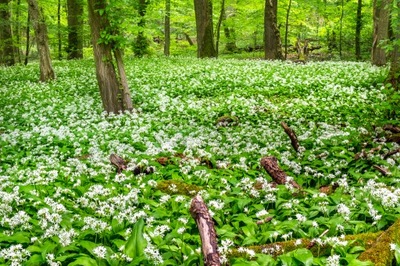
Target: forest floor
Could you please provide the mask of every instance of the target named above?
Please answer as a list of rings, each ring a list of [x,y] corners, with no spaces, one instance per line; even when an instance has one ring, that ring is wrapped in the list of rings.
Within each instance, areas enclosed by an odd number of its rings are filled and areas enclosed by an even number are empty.
[[[0,95],[0,264],[53,265],[201,265],[201,243],[197,226],[189,211],[191,200],[196,193],[202,196],[213,218],[218,236],[221,260],[229,265],[370,265],[357,259],[371,244],[364,239],[356,241],[351,236],[363,234],[370,235],[388,229],[400,216],[400,147],[396,140],[399,122],[387,119],[387,100],[384,84],[388,69],[375,67],[367,63],[343,62],[312,62],[305,64],[231,59],[203,60],[178,58],[152,58],[126,61],[126,69],[135,107],[132,113],[106,115],[103,111],[96,81],[93,61],[60,61],[54,63],[57,80],[47,83],[38,83],[39,69],[37,64],[1,68]],[[279,166],[287,175],[287,184],[277,184],[259,163],[264,156],[274,156]],[[128,167],[119,174],[109,160],[112,153],[125,159]],[[280,125],[284,121],[297,135],[300,147],[295,151],[288,136]],[[400,239],[389,239],[390,255],[400,256]],[[290,249],[278,245],[260,246],[291,241],[296,245]],[[301,188],[295,188],[290,180],[294,180]],[[329,252],[321,251],[329,246]],[[316,245],[312,250],[310,241]]]

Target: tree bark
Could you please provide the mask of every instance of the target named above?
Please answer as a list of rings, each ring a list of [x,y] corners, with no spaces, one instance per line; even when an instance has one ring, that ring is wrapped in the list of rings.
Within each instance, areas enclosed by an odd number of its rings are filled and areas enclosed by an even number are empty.
[[[277,23],[277,0],[265,0],[264,25],[264,41],[265,59],[274,60],[283,60],[282,50],[282,46],[281,42],[280,33]]]
[[[11,21],[10,8],[9,6],[10,0],[0,0],[0,42],[1,40],[0,49],[0,63],[4,64],[8,66],[11,66],[15,64],[15,59],[14,52],[15,48],[13,42],[13,37],[11,25]]]
[[[356,60],[361,60],[361,44],[360,42],[361,38],[362,22],[362,0],[358,0],[357,10],[356,21],[355,41],[355,52]]]
[[[125,83],[126,79],[124,71],[121,71],[123,65],[122,58],[118,51],[116,55],[118,64],[120,77],[118,77],[115,69],[113,55],[112,57],[113,44],[109,42],[110,43],[99,42],[101,38],[100,35],[101,33],[111,29],[111,25],[105,12],[107,4],[105,0],[88,0],[89,23],[91,28],[92,41],[96,71],[96,75],[98,82],[104,110],[110,113],[116,113],[127,110],[131,110],[131,107],[125,102],[128,102],[122,99],[130,96],[126,94],[130,91],[120,87],[120,84]],[[104,12],[101,16],[99,12],[101,10]]]
[[[146,0],[138,0],[138,10],[139,16],[140,18],[138,23],[139,31],[134,44],[134,50],[135,56],[139,57],[143,57],[146,54],[148,54],[148,47],[149,45],[147,40],[144,34],[144,28],[146,24],[145,16],[148,3],[148,1]]]
[[[221,265],[219,258],[217,238],[216,232],[214,227],[214,223],[201,196],[197,195],[198,196],[194,197],[191,203],[190,211],[191,215],[195,220],[197,224],[199,231],[202,243],[202,248],[204,263],[205,266],[217,266]]]
[[[400,43],[399,45],[400,39],[400,3],[398,0],[396,4],[397,5],[393,12],[392,12],[391,16],[393,28],[392,27],[394,38],[393,47],[393,51],[391,52],[390,59],[391,62],[388,80],[392,85],[395,90],[396,90],[398,94],[400,91]],[[396,110],[392,110],[397,113],[398,109]]]
[[[67,14],[68,26],[68,36],[67,59],[83,59],[83,0],[67,0],[67,8],[68,16]]]
[[[197,54],[198,58],[214,57],[218,56],[214,45],[213,27],[212,12],[212,4],[211,0],[194,0],[195,14],[196,19],[197,41]]]
[[[171,6],[171,0],[165,0],[165,10],[164,27],[164,50],[164,54],[165,56],[169,56],[170,54],[170,24]]]
[[[225,13],[225,0],[221,0],[221,7],[219,19],[217,24],[216,37],[216,53],[218,57],[219,51],[220,33],[221,27],[223,20],[226,18]]]
[[[263,157],[260,162],[260,163],[267,172],[277,184],[286,184],[287,182],[287,175],[279,166],[276,158],[272,156],[268,156],[270,157]],[[301,187],[298,183],[293,180],[288,181],[294,188],[301,189]]]
[[[24,65],[27,65],[28,63],[30,48],[30,17],[29,12],[27,17],[26,34],[26,43],[25,54]]]
[[[387,7],[389,4],[390,0],[374,0],[373,7],[374,11],[373,12],[373,23],[374,25],[373,40],[371,56],[372,64],[379,66],[385,65],[387,62],[385,51],[380,47],[380,42],[388,39],[389,25],[389,17],[390,13]]]
[[[285,60],[287,60],[288,48],[288,37],[289,21],[290,12],[291,8],[292,0],[289,0],[288,6],[287,9],[286,17],[285,30]]]
[[[58,39],[58,60],[61,60],[62,58],[62,44],[61,27],[61,0],[58,0],[57,17],[57,31]]]
[[[36,0],[28,0],[29,8],[29,12],[35,32],[36,38],[37,47],[39,55],[40,63],[40,81],[45,82],[56,78],[53,70],[50,55],[50,51],[48,43],[47,27],[45,23],[44,18],[40,10]]]
[[[339,38],[339,53],[341,59],[342,57],[342,51],[343,35],[343,26],[344,10],[344,0],[341,0],[341,12],[340,21]]]
[[[296,152],[299,152],[299,148],[300,146],[297,137],[295,133],[285,122],[281,122],[281,126],[285,129],[284,130],[291,140],[291,143]]]

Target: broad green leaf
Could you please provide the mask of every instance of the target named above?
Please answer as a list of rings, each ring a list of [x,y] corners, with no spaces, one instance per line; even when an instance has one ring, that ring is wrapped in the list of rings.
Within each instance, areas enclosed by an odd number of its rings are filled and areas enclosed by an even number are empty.
[[[144,239],[143,235],[144,223],[144,219],[142,218],[137,221],[133,227],[131,235],[128,239],[126,244],[125,247],[125,254],[132,258],[138,257],[144,255],[144,249],[145,249],[147,245],[147,241]]]
[[[293,256],[295,259],[301,262],[306,266],[308,266],[312,265],[313,261],[313,256],[310,250],[306,249],[302,248],[304,249],[298,249],[294,251]]]
[[[83,256],[79,257],[74,261],[68,264],[68,266],[98,266],[98,265],[95,259],[91,258],[87,256]]]

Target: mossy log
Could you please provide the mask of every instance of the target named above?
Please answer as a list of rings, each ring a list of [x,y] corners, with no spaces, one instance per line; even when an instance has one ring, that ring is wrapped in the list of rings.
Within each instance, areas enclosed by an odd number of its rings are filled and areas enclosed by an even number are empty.
[[[185,183],[181,181],[175,180],[163,180],[157,183],[157,189],[165,193],[172,195],[181,195],[192,196],[196,194],[204,188],[194,185]]]
[[[330,256],[332,247],[328,245],[322,246],[315,244],[314,246],[312,240],[302,238],[304,239],[296,239],[287,241],[277,242],[265,245],[251,246],[245,248],[252,250],[257,253],[263,253],[268,254],[274,257],[290,252],[297,249],[304,248],[308,248],[312,252],[315,257],[326,256]],[[362,246],[368,249],[372,247],[376,239],[380,237],[383,233],[380,231],[373,233],[365,233],[345,236],[345,240],[350,242],[351,240],[350,246]],[[236,257],[244,257],[247,255],[239,251],[239,247],[234,249],[230,250],[229,257],[233,258]]]
[[[372,246],[362,253],[358,258],[359,260],[364,261],[369,261],[373,262],[375,266],[388,266],[392,265],[394,252],[390,249],[390,244],[398,242],[400,238],[400,219],[399,219],[376,239]]]

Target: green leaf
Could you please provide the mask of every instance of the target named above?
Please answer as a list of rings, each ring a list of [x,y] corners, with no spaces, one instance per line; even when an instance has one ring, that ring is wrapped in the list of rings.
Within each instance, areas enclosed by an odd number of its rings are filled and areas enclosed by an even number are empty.
[[[32,255],[29,259],[26,264],[32,266],[40,265],[45,262],[43,259],[43,257],[39,254],[36,254]]]
[[[29,233],[23,232],[18,232],[10,236],[6,236],[3,234],[0,235],[0,242],[16,243],[21,244],[29,243],[31,242],[29,236],[30,236]]]
[[[299,249],[294,251],[293,257],[297,260],[301,262],[306,266],[308,266],[312,265],[313,261],[313,256],[310,250],[306,249],[302,248],[304,249]]]
[[[88,241],[83,240],[79,242],[80,247],[81,246],[85,249],[91,254],[94,256],[97,256],[93,253],[93,249],[94,249],[99,246],[99,245],[93,242],[89,241]]]
[[[96,260],[93,259],[87,256],[82,256],[80,257],[79,257],[74,261],[68,264],[68,266],[98,266]]]
[[[373,266],[374,264],[372,262],[368,261],[361,261],[357,259],[354,259],[350,261],[348,265],[349,266]]]
[[[365,248],[361,246],[355,246],[351,248],[350,249],[348,252],[349,253],[359,253],[365,251]]]
[[[147,244],[147,243],[143,236],[144,220],[142,217],[141,219],[136,222],[133,228],[131,235],[127,241],[126,245],[125,246],[125,250],[124,250],[126,255],[132,258],[138,257],[144,255],[144,249],[146,248]]]

